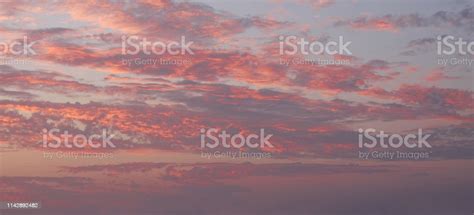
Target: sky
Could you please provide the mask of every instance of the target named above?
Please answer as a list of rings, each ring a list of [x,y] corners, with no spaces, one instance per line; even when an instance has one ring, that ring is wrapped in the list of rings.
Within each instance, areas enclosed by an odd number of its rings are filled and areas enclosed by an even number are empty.
[[[474,27],[474,3],[467,0],[238,0],[176,1],[170,0],[4,1],[0,3],[0,214],[338,214],[470,214],[474,212],[474,113],[473,109]],[[40,209],[3,209],[7,203],[39,203]]]

